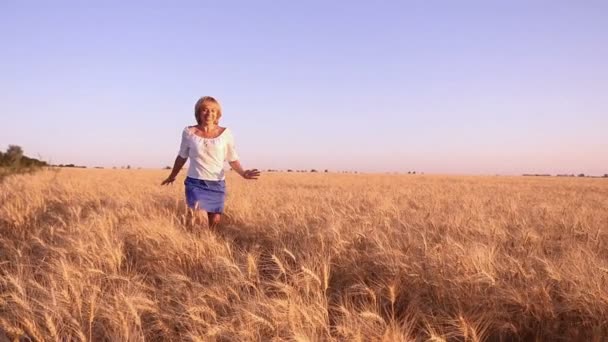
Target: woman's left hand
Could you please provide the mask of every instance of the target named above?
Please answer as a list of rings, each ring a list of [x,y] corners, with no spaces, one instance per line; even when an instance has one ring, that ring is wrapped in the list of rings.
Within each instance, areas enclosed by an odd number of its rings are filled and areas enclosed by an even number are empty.
[[[168,177],[164,180],[163,181],[161,184],[162,185],[168,185],[172,184],[175,180],[175,177],[172,177],[170,176]]]
[[[246,170],[243,175],[244,178],[247,179],[255,180],[256,179],[260,176],[260,171],[256,169],[249,169],[251,170]]]

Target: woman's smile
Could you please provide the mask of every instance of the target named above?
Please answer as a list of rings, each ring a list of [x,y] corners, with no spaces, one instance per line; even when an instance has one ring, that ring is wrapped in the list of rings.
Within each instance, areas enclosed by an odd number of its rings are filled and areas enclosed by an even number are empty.
[[[202,112],[203,120],[206,122],[213,122],[217,120],[217,116],[218,116],[216,111],[212,109],[205,108]]]

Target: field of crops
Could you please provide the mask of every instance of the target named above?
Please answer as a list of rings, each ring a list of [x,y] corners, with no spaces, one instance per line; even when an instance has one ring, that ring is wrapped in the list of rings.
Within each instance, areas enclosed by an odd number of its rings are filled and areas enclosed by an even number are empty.
[[[34,340],[98,340],[117,341],[166,340],[237,341],[260,340],[322,341],[487,340],[606,340],[608,336],[608,179],[528,177],[468,177],[464,176],[264,173],[258,181],[245,181],[232,174],[227,179],[229,195],[223,224],[215,230],[206,229],[206,216],[189,213],[185,206],[181,180],[166,188],[159,185],[168,171],[63,169],[8,177],[0,185],[0,338],[30,338]]]

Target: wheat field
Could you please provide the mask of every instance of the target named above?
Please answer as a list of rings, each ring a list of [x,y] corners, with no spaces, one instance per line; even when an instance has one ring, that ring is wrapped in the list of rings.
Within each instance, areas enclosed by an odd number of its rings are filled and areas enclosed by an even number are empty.
[[[227,180],[228,195],[223,225],[213,230],[206,228],[206,216],[189,213],[184,204],[182,177],[171,187],[158,186],[168,171],[61,169],[8,177],[0,186],[0,339],[102,341],[379,341],[606,340],[608,333],[608,179],[465,176],[265,173],[258,181],[246,181],[230,174]]]

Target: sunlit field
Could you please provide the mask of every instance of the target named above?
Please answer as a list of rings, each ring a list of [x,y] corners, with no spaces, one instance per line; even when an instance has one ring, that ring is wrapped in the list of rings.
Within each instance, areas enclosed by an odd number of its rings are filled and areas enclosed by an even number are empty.
[[[231,174],[227,180],[229,195],[223,224],[215,230],[207,229],[205,215],[191,215],[184,205],[182,175],[172,187],[158,186],[169,171],[63,169],[8,177],[0,186],[0,339],[127,341],[160,340],[222,341],[279,340],[302,341],[396,341],[419,340],[447,341],[544,340],[604,340],[608,339],[608,179],[519,177],[459,177],[420,175],[398,175],[264,173],[259,181],[245,181]]]

